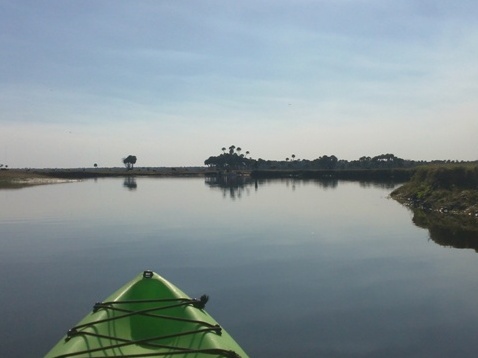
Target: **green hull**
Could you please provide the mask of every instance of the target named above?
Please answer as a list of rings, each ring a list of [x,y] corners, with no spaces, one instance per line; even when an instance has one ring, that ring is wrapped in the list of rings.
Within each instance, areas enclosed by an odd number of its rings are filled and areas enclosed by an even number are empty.
[[[152,271],[145,271],[107,298],[104,302],[96,304],[93,310],[64,336],[45,357],[166,357],[183,358],[239,357],[244,358],[248,356],[233,339],[203,308],[208,296],[193,300],[172,284]]]

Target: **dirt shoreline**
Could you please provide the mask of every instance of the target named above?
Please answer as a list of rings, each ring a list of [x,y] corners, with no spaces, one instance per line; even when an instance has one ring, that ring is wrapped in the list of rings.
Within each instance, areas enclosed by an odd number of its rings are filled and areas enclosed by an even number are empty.
[[[72,181],[72,180],[61,179],[38,173],[34,171],[19,170],[13,169],[9,169],[7,170],[0,170],[0,189],[18,189],[38,185],[60,183]]]

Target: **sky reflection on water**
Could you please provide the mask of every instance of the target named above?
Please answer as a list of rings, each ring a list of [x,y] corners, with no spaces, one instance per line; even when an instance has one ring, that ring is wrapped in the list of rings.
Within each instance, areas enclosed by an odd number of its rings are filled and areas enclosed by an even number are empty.
[[[137,178],[125,185],[125,179],[115,178],[44,186],[12,191],[0,191],[1,200],[0,303],[3,318],[0,328],[3,350],[10,356],[37,357],[46,351],[99,300],[145,269],[155,270],[192,296],[211,295],[207,310],[230,332],[252,357],[326,356],[331,357],[447,357],[451,356],[474,357],[477,351],[478,309],[475,304],[478,288],[476,251],[445,248],[428,239],[428,232],[412,224],[412,213],[389,197],[390,185],[368,185],[353,182],[265,181],[241,187],[242,194],[231,197],[229,188],[212,185],[203,179],[163,179]]]

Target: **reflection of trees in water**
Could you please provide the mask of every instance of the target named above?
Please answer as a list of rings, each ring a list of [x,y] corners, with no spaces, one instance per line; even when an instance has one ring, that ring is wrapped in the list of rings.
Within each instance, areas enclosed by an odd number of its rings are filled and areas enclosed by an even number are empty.
[[[353,180],[347,180],[330,177],[330,178],[311,179],[299,178],[291,178],[271,179],[267,179],[267,181],[277,181],[284,182],[288,187],[290,186],[293,190],[297,187],[308,185],[314,185],[323,189],[335,189],[339,185],[339,181],[343,183],[346,182],[358,182]],[[376,180],[372,181],[359,181],[360,188],[367,188],[392,189],[396,187],[398,183],[391,181],[379,181]]]
[[[135,190],[137,187],[136,179],[133,177],[126,177],[124,181],[123,186],[129,189],[130,190]]]
[[[275,182],[279,181],[285,185],[293,190],[302,186],[306,186],[311,185],[316,186],[322,189],[335,189],[338,185],[338,180],[333,178],[319,179],[308,179],[286,178],[280,179],[268,179],[263,181],[270,182],[274,181]]]
[[[338,180],[333,178],[327,179],[302,179],[292,178],[270,179],[263,179],[253,178],[249,176],[245,176],[232,174],[226,174],[222,175],[205,177],[205,184],[212,188],[220,189],[223,193],[224,198],[228,196],[232,199],[241,198],[244,194],[249,195],[253,186],[255,191],[258,191],[259,186],[268,184],[273,182],[275,183],[279,182],[284,184],[293,190],[301,186],[314,185],[324,189],[335,189],[338,184]]]
[[[368,188],[373,187],[371,188],[387,189],[391,190],[393,189],[399,184],[403,183],[404,182],[386,181],[360,181],[359,183],[360,187],[364,188]]]
[[[259,183],[257,179],[250,178],[252,177],[233,174],[223,174],[225,175],[211,176],[205,178],[205,184],[213,188],[220,189],[223,193],[224,198],[228,196],[232,199],[241,198],[244,193],[249,194],[251,189],[248,187],[254,186],[254,190],[258,190]]]
[[[244,194],[248,195],[253,185],[256,192],[260,186],[272,183],[281,183],[292,190],[296,190],[305,186],[315,186],[321,189],[336,189],[339,184],[339,179],[331,177],[325,178],[298,178],[294,177],[278,178],[254,178],[247,175],[243,175],[232,173],[226,173],[221,175],[205,177],[205,184],[212,188],[220,189],[223,193],[224,198],[228,196],[232,199],[241,198]],[[362,181],[358,184],[363,188],[368,188],[373,187],[383,189],[392,189],[396,187],[397,183],[389,181]],[[347,182],[347,180],[340,180],[340,182]]]
[[[463,249],[473,249],[478,253],[478,219],[474,217],[462,216],[447,214],[436,212],[428,212],[418,209],[414,209],[413,223],[419,227],[428,229],[431,239],[436,243],[442,246]]]

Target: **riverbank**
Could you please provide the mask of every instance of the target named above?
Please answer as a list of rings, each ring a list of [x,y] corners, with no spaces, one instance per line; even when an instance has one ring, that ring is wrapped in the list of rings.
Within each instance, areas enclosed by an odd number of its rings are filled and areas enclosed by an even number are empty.
[[[414,173],[414,169],[338,169],[302,170],[293,169],[287,170],[253,170],[250,175],[255,178],[287,178],[310,179],[331,179],[344,180],[367,181],[389,181],[404,182],[410,180]]]
[[[12,169],[4,169],[0,171],[0,189],[18,189],[35,185],[50,184],[64,182],[68,180],[53,177],[40,173],[33,171],[22,170]]]
[[[473,216],[478,218],[478,165],[472,165],[426,166],[413,169],[321,170],[259,170],[241,173],[243,175],[249,175],[253,178],[286,178],[309,179],[327,179],[350,180],[407,182],[391,193],[391,197],[405,205],[415,208],[438,212]],[[59,183],[92,178],[145,176],[158,177],[196,177],[215,176],[219,173],[212,169],[204,167],[155,168],[151,167],[142,167],[129,170],[122,168],[88,168],[66,169],[6,169],[0,170],[0,189],[16,189],[36,185]]]
[[[131,170],[127,170],[124,168],[85,168],[63,169],[6,169],[0,170],[0,189],[17,189],[34,185],[51,184],[92,178],[111,177],[147,176],[164,177],[196,177],[205,176],[210,173],[210,169],[199,167],[183,167],[179,168],[135,168]]]
[[[404,204],[410,207],[430,211],[471,216],[478,217],[478,165],[451,165],[449,166],[426,166],[417,169],[411,180],[391,193],[391,197]]]
[[[407,182],[414,173],[414,169],[373,169],[351,170],[252,170],[235,171],[225,174],[213,169],[205,167],[180,167],[176,168],[166,167],[157,168],[151,167],[141,167],[130,170],[123,168],[86,168],[64,169],[14,169],[0,170],[0,188],[19,188],[32,185],[105,177],[123,177],[140,176],[163,177],[194,177],[217,176],[249,176],[256,179],[288,178],[329,180],[330,179],[341,180],[395,182]]]

